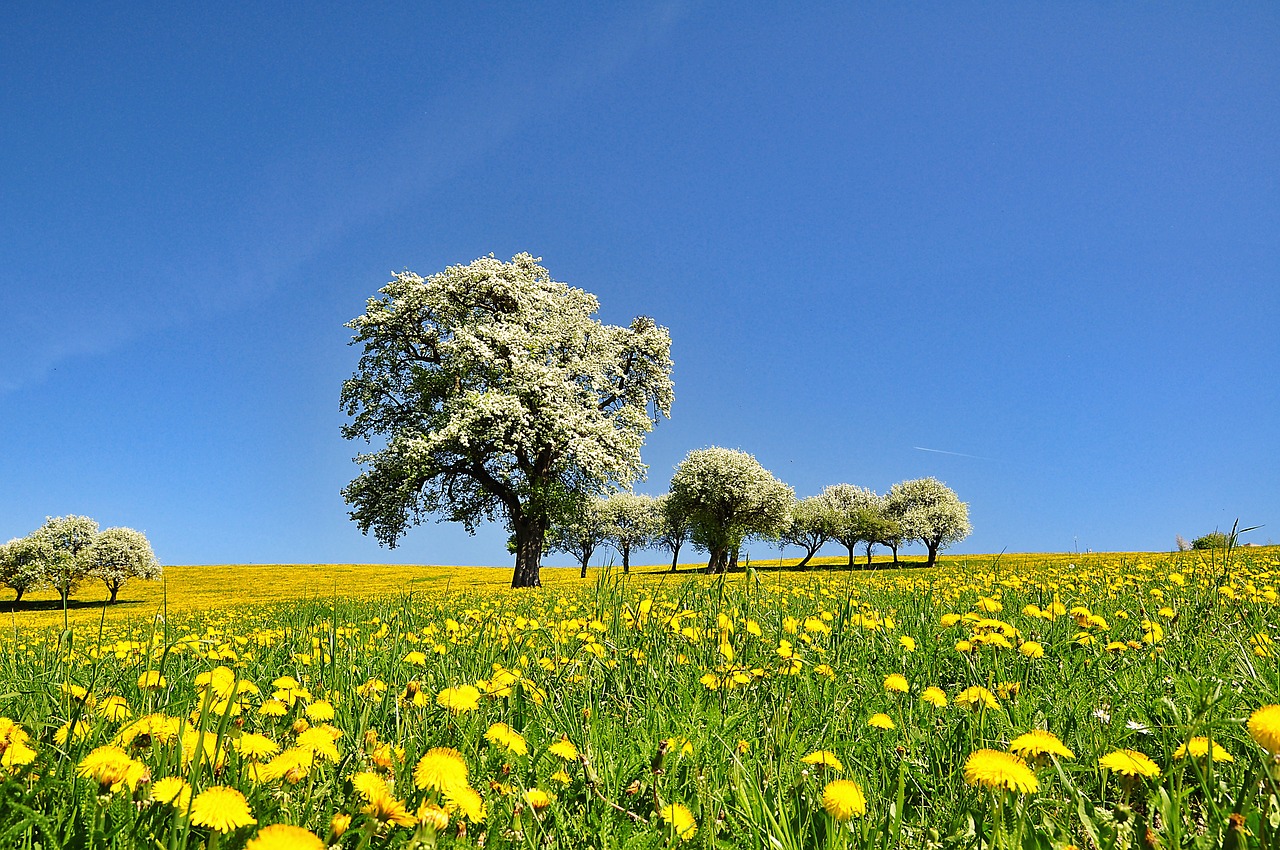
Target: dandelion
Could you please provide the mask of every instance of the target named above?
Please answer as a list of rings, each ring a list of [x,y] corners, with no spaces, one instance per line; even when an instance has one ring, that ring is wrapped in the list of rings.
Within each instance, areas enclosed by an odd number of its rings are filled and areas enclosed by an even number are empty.
[[[191,823],[209,828],[217,832],[231,832],[241,827],[256,824],[256,820],[253,816],[246,799],[240,791],[226,786],[213,786],[199,794],[191,804]]]
[[[868,718],[867,725],[870,727],[885,730],[891,730],[896,728],[891,718],[886,713],[877,713]]]
[[[1038,787],[1038,782],[1034,773],[1024,760],[1013,754],[989,749],[980,749],[971,754],[966,761],[964,768],[965,781],[970,785],[981,786],[994,790],[1008,790],[1023,794],[1034,792]]]
[[[909,685],[906,679],[902,674],[894,673],[885,678],[883,685],[885,691],[891,693],[896,692],[901,693],[905,693],[909,691]]]
[[[433,803],[423,802],[417,812],[417,819],[419,823],[438,831],[446,829],[451,816],[447,810]]]
[[[76,772],[78,776],[94,779],[99,785],[102,792],[115,792],[127,787],[133,791],[149,774],[146,766],[134,760],[122,748],[112,745],[97,747],[79,762]]]
[[[937,708],[943,708],[947,706],[948,702],[947,696],[941,688],[934,686],[929,686],[922,692],[920,697],[922,701],[931,705]]]
[[[1128,777],[1154,778],[1160,776],[1160,769],[1147,755],[1135,750],[1124,749],[1111,752],[1099,758],[1098,762],[1100,766]]]
[[[30,737],[20,724],[7,717],[0,717],[0,767],[7,770],[32,763],[37,755],[36,751],[29,745]]]
[[[444,792],[448,809],[460,812],[465,818],[473,823],[480,823],[486,818],[482,796],[474,789],[465,785],[460,785]]]
[[[1173,755],[1173,759],[1180,760],[1189,755],[1195,758],[1202,758],[1211,754],[1212,762],[1231,762],[1235,759],[1222,747],[1215,741],[1211,743],[1208,737],[1197,736],[1192,738],[1188,742],[1181,745],[1176,749]]]
[[[282,824],[274,824],[264,828],[252,839],[247,844],[245,850],[325,850],[326,845],[319,837],[307,830],[297,826]]]
[[[972,686],[958,693],[954,701],[956,705],[976,710],[982,707],[993,709],[999,709],[999,704],[995,696],[986,688],[979,686]]]
[[[575,746],[565,736],[548,747],[548,752],[566,761],[572,760],[577,758],[578,752]]]
[[[689,809],[678,803],[673,803],[661,807],[659,814],[663,822],[670,826],[681,840],[689,840],[695,835],[697,830],[696,821]]]
[[[904,635],[899,637],[898,642],[902,649],[909,653],[915,652],[917,647],[915,639],[909,636]]]
[[[436,701],[437,705],[446,708],[453,714],[458,715],[476,710],[479,704],[480,691],[472,685],[463,685],[444,689],[437,696]]]
[[[140,674],[137,680],[137,685],[140,690],[159,690],[167,687],[167,681],[163,675],[158,671],[154,670],[150,670]]]
[[[276,742],[264,735],[255,733],[245,733],[232,740],[232,746],[243,758],[254,761],[259,761],[264,758],[279,753],[280,747]]]
[[[524,795],[525,802],[536,811],[540,811],[550,806],[554,799],[551,795],[541,789],[534,788],[526,791]]]
[[[1068,759],[1074,759],[1074,753],[1064,745],[1056,735],[1046,730],[1034,729],[1014,739],[1009,746],[1009,751],[1025,758],[1033,758],[1047,756],[1056,756]]]
[[[335,813],[331,819],[330,824],[330,831],[334,839],[340,838],[347,830],[350,826],[352,820],[351,815],[344,813]]]
[[[1275,758],[1280,759],[1280,705],[1266,705],[1253,712],[1248,721],[1247,726],[1250,735],[1255,742]]]
[[[828,783],[823,790],[822,803],[824,810],[834,819],[842,822],[865,815],[867,802],[862,788],[854,780],[838,779]]]
[[[1045,654],[1044,647],[1039,642],[1033,641],[1024,641],[1018,648],[1019,653],[1030,659],[1035,659],[1042,658]]]
[[[843,765],[838,757],[832,752],[824,750],[818,750],[807,755],[801,759],[802,763],[813,765],[843,773]]]
[[[305,710],[305,713],[310,720],[317,722],[327,722],[333,720],[335,716],[335,710],[332,704],[326,700],[316,700],[308,705]]]
[[[428,751],[419,761],[414,770],[415,786],[421,790],[436,790],[447,794],[454,788],[465,787],[467,783],[467,766],[460,753],[455,748],[437,747]]]
[[[504,723],[494,723],[488,729],[484,737],[493,744],[502,747],[508,751],[518,755],[525,755],[528,751],[527,743],[524,737]]]
[[[180,811],[184,811],[189,807],[192,791],[190,784],[184,779],[180,777],[165,777],[151,784],[149,798],[156,803],[168,805]]]

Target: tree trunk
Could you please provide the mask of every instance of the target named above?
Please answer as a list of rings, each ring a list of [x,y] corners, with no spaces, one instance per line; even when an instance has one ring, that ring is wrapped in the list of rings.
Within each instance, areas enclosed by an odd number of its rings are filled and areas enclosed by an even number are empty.
[[[928,550],[928,559],[926,565],[927,566],[931,567],[935,565],[939,544],[937,543],[926,543]]]
[[[623,571],[624,575],[629,573],[629,546],[624,546],[621,550]]]
[[[872,562],[872,551],[874,547],[875,543],[872,541],[868,541],[866,544],[866,562],[869,567]]]
[[[24,593],[24,588],[16,588],[16,596],[14,600],[13,600],[15,604],[21,601],[22,597]]]
[[[109,584],[110,596],[108,603],[109,604],[115,603],[120,586],[119,584]]]
[[[534,521],[526,521],[514,523],[516,538],[516,554],[515,567],[511,587],[516,588],[540,587],[540,561],[543,549],[545,528]]]
[[[893,556],[893,562],[896,566],[899,562],[898,557],[898,551],[899,545],[895,543],[890,545],[892,550]]]
[[[671,569],[671,572],[677,572],[678,566],[678,556],[681,546],[678,542],[673,549],[673,557]]]
[[[727,560],[727,550],[721,549],[710,549],[710,556],[707,568],[707,572],[713,574],[724,573]]]
[[[806,568],[812,558],[819,549],[806,549],[806,553],[803,559],[797,564],[796,569],[801,570]]]
[[[848,566],[851,571],[855,566],[855,549],[857,541],[853,541],[852,543],[846,544],[848,552]]]

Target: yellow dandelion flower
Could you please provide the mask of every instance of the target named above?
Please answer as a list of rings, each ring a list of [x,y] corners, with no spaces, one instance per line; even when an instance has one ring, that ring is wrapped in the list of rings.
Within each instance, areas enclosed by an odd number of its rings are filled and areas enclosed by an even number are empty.
[[[258,713],[265,716],[278,717],[286,715],[289,710],[289,706],[284,702],[278,699],[273,698],[264,701],[258,709]]]
[[[103,790],[118,791],[126,787],[133,791],[149,775],[146,766],[132,759],[122,748],[112,745],[106,745],[95,748],[79,762],[76,772],[78,776],[94,779]]]
[[[1031,758],[1050,755],[1070,759],[1074,758],[1074,753],[1064,745],[1058,737],[1051,732],[1044,730],[1034,729],[1014,739],[1009,746],[1009,751],[1025,758]]]
[[[840,760],[833,752],[824,750],[818,750],[807,755],[801,759],[802,763],[813,765],[843,773],[843,765]]]
[[[1038,787],[1038,782],[1034,773],[1024,760],[1015,755],[991,749],[980,749],[971,754],[966,761],[964,768],[965,781],[971,785],[978,785],[995,790],[1008,790],[1023,794],[1034,792]]]
[[[560,769],[550,775],[549,780],[564,785],[570,784],[572,780],[568,773],[561,769]]]
[[[1024,641],[1019,647],[1018,652],[1029,659],[1043,658],[1045,652],[1044,647],[1039,642],[1033,641]]]
[[[929,686],[920,695],[921,700],[937,708],[945,708],[948,704],[948,700],[946,694],[941,688],[934,686]]]
[[[827,784],[823,790],[822,801],[823,808],[832,818],[842,822],[865,815],[867,803],[863,790],[855,781],[844,779],[838,779]]]
[[[1099,758],[1098,762],[1100,766],[1129,777],[1154,778],[1160,776],[1160,769],[1147,755],[1135,750],[1124,749],[1114,751]]]
[[[340,838],[347,830],[350,826],[352,818],[351,815],[344,813],[335,813],[331,819],[330,826],[330,831],[334,839]]]
[[[904,635],[899,637],[898,642],[901,648],[910,653],[916,651],[917,645],[915,639],[909,636]]]
[[[447,805],[446,808],[452,811],[460,812],[465,818],[473,823],[479,823],[484,821],[485,815],[483,800],[478,791],[466,785],[460,785],[444,792]]]
[[[245,850],[325,850],[326,845],[319,837],[307,830],[297,826],[282,824],[274,824],[264,828],[252,839],[247,844]]]
[[[149,798],[156,803],[168,805],[180,811],[184,811],[189,807],[192,791],[190,784],[184,779],[180,777],[166,777],[151,783]]]
[[[446,809],[431,803],[423,802],[417,812],[418,823],[438,831],[446,829],[449,823],[450,815]]]
[[[485,733],[485,738],[493,744],[502,747],[508,751],[518,755],[525,755],[528,751],[527,743],[525,738],[505,723],[493,723]]]
[[[697,829],[696,820],[688,808],[678,803],[671,803],[660,808],[659,814],[664,823],[671,827],[677,836],[682,840],[690,840],[696,833]]]
[[[1247,728],[1253,740],[1274,757],[1280,758],[1280,705],[1266,705],[1253,712],[1248,721]]]
[[[224,833],[231,832],[241,827],[256,824],[256,820],[253,816],[246,799],[240,791],[226,786],[213,786],[200,793],[191,804],[191,823]]]
[[[891,693],[895,692],[904,693],[909,692],[909,685],[906,679],[902,674],[894,673],[886,677],[883,684],[884,690]]]
[[[467,766],[460,753],[455,748],[437,747],[428,751],[419,761],[414,770],[415,786],[421,790],[431,789],[448,794],[452,789],[467,786]]]
[[[245,733],[232,740],[232,746],[243,758],[253,761],[259,761],[264,758],[272,756],[280,751],[280,745],[265,735],[254,733]]]
[[[1211,743],[1209,738],[1197,736],[1190,739],[1190,741],[1179,746],[1173,754],[1174,759],[1182,759],[1189,755],[1196,758],[1202,758],[1211,754],[1211,760],[1215,762],[1231,762],[1235,759],[1222,747],[1215,741]]]
[[[536,811],[540,811],[550,806],[555,798],[542,789],[534,788],[526,791],[524,797],[527,804]]]
[[[472,685],[463,685],[444,689],[437,695],[436,704],[445,708],[454,714],[461,714],[476,710],[479,704],[480,691]]]
[[[308,705],[305,710],[305,713],[310,720],[317,722],[325,722],[333,720],[335,716],[335,710],[332,704],[326,700],[316,700]]]
[[[158,690],[167,687],[167,681],[163,675],[158,671],[154,670],[149,670],[138,676],[137,683],[138,688],[142,690]]]
[[[999,709],[999,704],[995,696],[986,688],[979,686],[971,686],[957,694],[954,701],[957,706],[970,708],[975,710],[982,708]]]
[[[875,713],[868,719],[867,724],[870,727],[885,730],[892,730],[896,728],[891,718],[886,713]]]
[[[126,719],[132,715],[127,703],[123,697],[116,695],[108,697],[98,704],[96,711],[102,717],[114,722]]]
[[[334,740],[327,728],[322,726],[307,729],[297,736],[296,744],[298,748],[307,750],[332,762],[337,762],[340,756]]]
[[[577,758],[578,752],[575,746],[565,736],[548,747],[548,752],[566,761],[572,760]]]

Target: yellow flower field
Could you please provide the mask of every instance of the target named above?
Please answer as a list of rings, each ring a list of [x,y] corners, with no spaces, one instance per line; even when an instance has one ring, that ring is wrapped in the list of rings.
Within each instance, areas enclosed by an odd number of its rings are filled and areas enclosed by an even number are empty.
[[[931,569],[846,570],[832,561],[802,573],[768,564],[719,578],[640,567],[630,575],[545,569],[542,590],[510,592],[508,570],[338,565],[171,567],[164,587],[127,585],[115,607],[87,604],[64,613],[45,602],[12,614],[0,654],[0,829],[12,846],[189,847],[1032,847],[1166,847],[1277,847],[1280,684],[1274,642],[1280,634],[1280,552],[1248,549],[1231,557],[1175,554],[950,558]]]

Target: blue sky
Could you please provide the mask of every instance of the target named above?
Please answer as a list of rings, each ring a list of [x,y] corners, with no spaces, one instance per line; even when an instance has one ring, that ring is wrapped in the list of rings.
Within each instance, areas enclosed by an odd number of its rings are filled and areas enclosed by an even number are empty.
[[[937,475],[969,502],[975,533],[954,551],[1161,550],[1218,526],[1266,524],[1245,540],[1280,540],[1280,50],[1280,6],[1272,4],[662,4],[414,4],[329,7],[18,4],[0,34],[0,311],[0,539],[27,533],[49,515],[80,513],[147,531],[163,563],[362,562],[509,564],[503,531],[424,524],[389,551],[358,533],[338,492],[356,473],[336,399],[358,356],[344,326],[396,269],[429,273],[485,254],[535,253],[557,278],[596,293],[611,324],[649,313],[672,330],[677,403],[646,444],[647,492],[661,493],[685,452],[711,444],[746,449],[804,496],[843,480],[883,490],[902,478]]]

